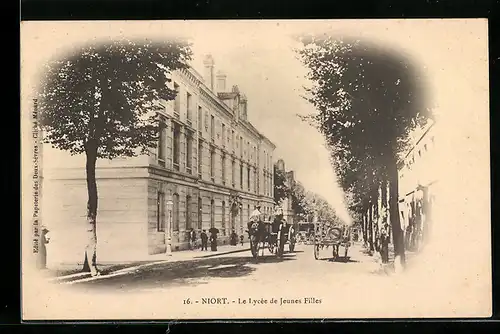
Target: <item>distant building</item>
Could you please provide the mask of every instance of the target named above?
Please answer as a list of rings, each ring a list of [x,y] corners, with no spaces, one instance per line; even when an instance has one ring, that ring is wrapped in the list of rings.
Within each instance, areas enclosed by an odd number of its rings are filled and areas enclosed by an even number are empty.
[[[178,92],[174,101],[163,102],[164,110],[160,112],[162,125],[158,147],[148,155],[131,158],[98,161],[96,173],[99,196],[97,225],[98,241],[98,255],[101,259],[112,257],[121,250],[135,250],[139,254],[153,254],[166,252],[166,240],[170,235],[173,251],[188,248],[187,231],[193,227],[199,234],[201,230],[216,227],[220,230],[219,239],[223,244],[227,242],[232,229],[239,234],[244,234],[249,216],[255,205],[261,204],[264,213],[271,214],[273,207],[273,153],[276,146],[255,128],[248,120],[248,106],[246,98],[235,85],[229,91],[226,86],[226,77],[222,72],[214,73],[214,62],[211,56],[206,56],[204,63],[204,77],[191,68],[172,73],[172,87]],[[45,169],[45,201],[47,207],[45,220],[62,233],[65,244],[61,249],[65,251],[74,246],[76,252],[83,251],[74,242],[77,227],[84,228],[87,197],[84,156],[72,157],[63,152],[52,150],[55,157],[54,163]],[[174,202],[170,212],[167,203]]]
[[[420,134],[416,138],[415,143],[404,157],[404,164],[399,170],[399,208],[402,228],[405,233],[407,248],[418,247],[415,243],[419,243],[428,236],[432,227],[432,210],[435,200],[434,188],[439,180],[437,174],[440,168],[437,153],[437,145],[435,135],[435,123],[431,122],[421,130]]]
[[[284,217],[289,224],[292,224],[296,222],[295,213],[293,209],[292,202],[292,198],[291,194],[286,198],[285,198],[281,204],[281,206],[284,212]],[[276,168],[281,171],[285,173],[286,177],[286,185],[291,188],[295,182],[294,175],[294,171],[286,171],[284,159],[279,159],[276,163]]]

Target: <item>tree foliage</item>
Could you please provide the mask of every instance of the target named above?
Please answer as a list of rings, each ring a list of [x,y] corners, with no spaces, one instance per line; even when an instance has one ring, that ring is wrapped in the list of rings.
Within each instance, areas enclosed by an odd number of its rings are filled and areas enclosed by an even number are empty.
[[[318,112],[303,118],[318,129],[324,135],[332,153],[332,162],[338,174],[342,188],[348,193],[350,209],[359,215],[367,209],[367,205],[383,181],[389,181],[391,186],[391,216],[395,235],[400,232],[399,216],[397,208],[398,192],[397,168],[401,154],[407,148],[409,134],[415,127],[423,125],[431,115],[425,106],[426,98],[421,75],[408,60],[392,50],[386,50],[376,46],[358,41],[346,41],[326,35],[317,36],[310,35],[301,37],[302,47],[297,51],[301,60],[308,70],[308,77],[313,86],[306,88],[307,95],[306,99],[316,108]],[[404,253],[400,242],[396,247],[396,252]]]
[[[98,158],[112,159],[118,157],[129,157],[137,154],[138,148],[143,153],[149,153],[149,149],[157,146],[159,132],[158,111],[163,108],[162,102],[174,99],[176,94],[175,90],[169,87],[171,71],[186,68],[191,55],[190,45],[181,41],[167,41],[159,43],[148,41],[134,41],[120,40],[105,44],[84,46],[68,57],[54,60],[47,65],[47,72],[38,96],[41,122],[46,132],[45,141],[58,149],[67,151],[73,155],[85,153],[86,159],[86,171],[88,198],[87,207],[87,217],[89,242],[86,247],[83,270],[97,276],[96,253],[97,245],[96,222],[98,203],[98,194],[96,178],[96,162]]]
[[[57,148],[75,154],[84,154],[86,145],[92,140],[96,141],[97,157],[110,159],[122,156],[134,156],[138,147],[143,152],[156,145],[158,137],[158,124],[155,112],[163,107],[157,102],[164,100],[172,100],[175,96],[175,91],[167,85],[170,81],[169,72],[186,67],[191,55],[189,44],[181,41],[169,41],[158,43],[150,41],[116,41],[108,44],[84,46],[68,57],[54,60],[47,66],[47,71],[39,97],[39,103],[43,124],[48,133],[45,140]]]
[[[313,122],[326,137],[328,144],[338,147],[337,153],[341,152],[358,157],[369,155],[379,165],[384,166],[386,158],[397,158],[397,154],[405,149],[409,132],[426,121],[430,114],[424,105],[426,97],[420,73],[414,69],[408,61],[392,51],[383,50],[378,47],[358,41],[345,42],[341,39],[335,39],[329,36],[307,36],[302,39],[304,46],[299,52],[300,57],[309,70],[308,77],[314,85],[307,89],[307,98],[316,108],[319,113],[309,116],[309,121]]]
[[[284,200],[288,198],[291,192],[291,185],[288,184],[286,172],[280,169],[275,165],[274,168],[274,191],[273,189],[274,195],[274,200],[277,205],[281,204]]]

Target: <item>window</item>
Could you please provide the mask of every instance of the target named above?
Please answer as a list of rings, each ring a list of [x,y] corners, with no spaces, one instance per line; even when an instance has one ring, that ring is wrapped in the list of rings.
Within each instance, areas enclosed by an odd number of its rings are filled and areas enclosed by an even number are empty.
[[[263,178],[264,186],[263,184],[264,190],[264,195],[267,195],[267,177],[264,173]]]
[[[191,224],[192,219],[191,214],[191,196],[187,195],[186,198],[186,230],[189,230],[192,226],[192,222]]]
[[[221,224],[222,234],[225,235],[226,235],[226,220],[225,222],[226,216],[226,212],[225,214],[226,208],[225,201],[222,201],[222,217]]]
[[[173,141],[173,166],[175,170],[179,170],[180,150],[180,126],[177,124],[174,125],[174,129],[173,136],[174,136]]]
[[[244,222],[243,211],[243,207],[240,211],[242,212],[239,213],[240,219],[240,228],[243,229],[244,227]]]
[[[221,160],[222,167],[221,165],[222,171],[222,184],[225,184],[226,180],[226,158],[224,153],[222,153]]]
[[[198,199],[198,229],[202,230],[202,226],[203,210],[203,204],[202,199],[200,196]]]
[[[159,126],[159,130],[158,151],[158,164],[164,167],[165,167],[166,149],[166,127],[165,123],[161,122],[160,122]]]
[[[247,187],[249,192],[251,189],[251,184],[250,180],[251,182],[250,173],[250,168],[248,165],[247,170]]]
[[[243,169],[243,165],[244,164],[240,163],[240,189],[243,189],[243,173],[244,173]]]
[[[215,206],[213,198],[210,203],[210,226],[211,228],[215,227]]]
[[[175,95],[174,106],[174,114],[178,119],[180,112],[180,87],[175,82],[174,84],[174,89],[176,96]]]
[[[215,137],[215,120],[214,115],[211,115],[211,123],[210,127],[211,131],[211,137],[213,141]]]
[[[198,175],[200,179],[202,176],[203,157],[203,145],[202,140],[199,140],[198,143]]]
[[[273,192],[273,179],[271,174],[269,177],[269,194],[267,195],[272,196]]]
[[[186,93],[186,118],[187,124],[191,126],[192,124],[192,109],[191,111],[192,105],[192,96],[190,93]]]
[[[193,142],[193,138],[191,133],[188,133],[186,136],[186,169],[187,173],[191,174],[192,172],[192,160]]]
[[[233,153],[234,153],[235,149],[235,135],[234,130],[232,130],[231,135],[231,145]]]
[[[235,165],[235,161],[233,158],[232,163],[232,168],[231,172],[232,176],[232,185],[234,188],[235,184],[236,170]]]
[[[240,156],[243,156],[243,139],[244,138],[240,137],[240,146],[239,144],[240,148],[239,146],[240,150]]]
[[[198,130],[201,131],[202,131],[203,118],[203,114],[202,107],[200,106],[198,106]]]
[[[178,194],[174,194],[173,197],[173,230],[175,231],[179,231],[179,221],[180,223],[179,214],[179,196]]]
[[[226,143],[226,135],[225,124],[222,124],[222,146],[225,147]]]
[[[250,206],[248,203],[247,208],[247,221],[250,221]]]
[[[212,180],[213,181],[215,177],[215,152],[213,148],[212,147],[210,154],[210,173]]]
[[[158,192],[157,201],[157,231],[160,232],[164,232],[165,230],[165,213],[164,208],[165,198],[165,194],[161,192]]]
[[[257,172],[255,168],[254,167],[254,172],[253,170],[254,176],[254,192],[257,193],[258,191],[258,185]]]

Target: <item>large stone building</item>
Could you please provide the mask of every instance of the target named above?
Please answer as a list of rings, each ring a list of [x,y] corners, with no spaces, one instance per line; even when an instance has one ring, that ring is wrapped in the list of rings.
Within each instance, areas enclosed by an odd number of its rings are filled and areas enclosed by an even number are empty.
[[[172,86],[178,92],[175,101],[162,102],[160,141],[157,149],[149,154],[135,157],[99,161],[96,170],[99,195],[98,222],[98,250],[100,259],[113,257],[119,249],[135,250],[139,254],[153,254],[166,252],[167,243],[171,242],[173,251],[188,248],[187,230],[194,228],[197,232],[215,227],[220,230],[219,239],[221,243],[226,243],[232,228],[239,234],[244,234],[249,216],[256,204],[261,204],[264,214],[271,214],[273,207],[273,152],[276,146],[256,129],[247,119],[249,110],[246,97],[240,92],[237,86],[228,89],[225,75],[220,71],[215,74],[214,61],[210,55],[204,59],[204,76],[191,68],[172,73]],[[60,233],[59,241],[64,242],[63,251],[76,247],[82,252],[83,240],[78,247],[74,243],[77,226],[85,227],[86,189],[84,157],[69,157],[65,152],[53,152],[55,164],[46,167],[44,184],[45,222]]]

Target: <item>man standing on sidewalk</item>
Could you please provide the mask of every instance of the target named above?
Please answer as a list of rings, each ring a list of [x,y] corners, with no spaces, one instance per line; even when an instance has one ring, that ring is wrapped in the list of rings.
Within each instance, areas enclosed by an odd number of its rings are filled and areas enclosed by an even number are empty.
[[[201,250],[207,250],[208,238],[207,233],[206,235],[206,230],[203,230],[200,236],[201,240]]]

